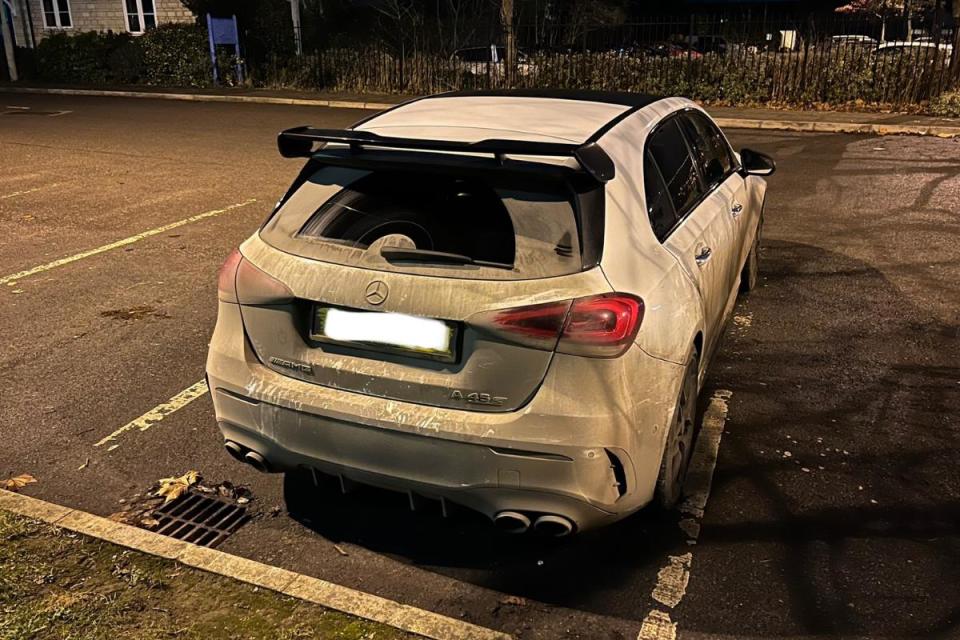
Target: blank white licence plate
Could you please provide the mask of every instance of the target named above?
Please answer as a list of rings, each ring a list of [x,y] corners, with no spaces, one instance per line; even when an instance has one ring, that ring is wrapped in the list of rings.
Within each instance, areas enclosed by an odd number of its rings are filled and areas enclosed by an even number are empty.
[[[351,311],[330,307],[316,306],[311,337],[316,340],[447,361],[454,361],[457,331],[455,324],[433,319],[394,313]]]

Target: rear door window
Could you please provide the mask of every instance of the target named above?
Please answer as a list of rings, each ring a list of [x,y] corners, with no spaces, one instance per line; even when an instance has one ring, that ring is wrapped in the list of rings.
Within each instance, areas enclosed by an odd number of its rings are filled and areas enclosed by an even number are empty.
[[[692,159],[678,124],[678,118],[672,118],[659,126],[648,138],[647,149],[652,156],[665,182],[678,218],[683,218],[700,198],[702,194],[700,182]]]
[[[573,197],[561,182],[532,182],[528,179],[496,179],[402,171],[374,171],[325,166],[298,188],[264,227],[260,237],[281,250],[322,261],[381,270],[476,279],[528,279],[571,274],[580,271],[582,265],[576,212]]]
[[[728,144],[720,130],[702,114],[698,112],[689,112],[682,115],[679,119],[682,123],[691,147],[697,167],[708,190],[718,186],[732,172],[734,165],[733,156]]]
[[[644,178],[646,203],[649,220],[655,235],[661,242],[667,237],[677,222],[676,214],[666,185],[649,150],[644,156]]]

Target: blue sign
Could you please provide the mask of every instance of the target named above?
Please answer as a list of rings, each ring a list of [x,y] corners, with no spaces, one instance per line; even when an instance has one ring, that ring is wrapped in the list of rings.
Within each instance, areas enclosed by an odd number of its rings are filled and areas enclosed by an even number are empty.
[[[232,45],[235,51],[237,76],[239,84],[243,82],[243,70],[241,62],[238,28],[235,14],[229,18],[215,18],[207,14],[210,53],[212,64],[214,85],[219,84],[219,75],[216,57],[216,45]]]
[[[225,45],[239,45],[239,40],[236,20],[235,16],[229,18],[216,18],[208,15],[208,28],[211,39],[214,45],[222,44]]]

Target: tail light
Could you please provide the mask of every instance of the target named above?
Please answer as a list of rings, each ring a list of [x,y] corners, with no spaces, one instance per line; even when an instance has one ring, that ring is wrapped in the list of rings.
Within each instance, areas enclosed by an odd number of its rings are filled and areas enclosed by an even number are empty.
[[[641,325],[644,313],[643,300],[630,294],[613,293],[551,303],[506,309],[471,319],[472,324],[509,340],[535,348],[582,356],[612,358],[623,354],[632,343]]]
[[[560,302],[512,308],[494,312],[485,324],[487,328],[525,345],[546,350],[554,350],[572,301]]]
[[[254,305],[281,304],[294,300],[294,295],[284,284],[265,273],[244,258],[238,249],[234,249],[222,265],[218,274],[218,296],[221,301],[235,303]]]
[[[575,300],[571,306],[564,329],[557,346],[557,351],[563,353],[599,357],[616,357],[625,352],[633,342],[642,322],[644,311],[643,301],[639,298],[628,294],[615,293],[588,297]]]
[[[242,255],[238,249],[234,249],[226,259],[220,268],[218,274],[218,297],[220,301],[234,303],[238,302],[236,291],[236,275],[238,267],[243,259]]]

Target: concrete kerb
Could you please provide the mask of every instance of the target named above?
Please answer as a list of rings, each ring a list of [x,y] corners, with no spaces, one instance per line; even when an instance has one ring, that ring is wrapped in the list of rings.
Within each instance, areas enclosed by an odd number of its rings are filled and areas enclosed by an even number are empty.
[[[0,489],[0,510],[4,510],[98,539],[170,560],[205,571],[271,590],[334,610],[397,628],[403,631],[436,640],[511,640],[507,634],[301,574],[171,538],[81,511]]]
[[[282,97],[180,93],[125,90],[105,90],[21,87],[0,87],[0,92],[30,94],[107,97],[121,97],[202,102],[239,103],[310,106],[374,110],[383,110],[396,105],[392,103],[314,99],[288,98]]]
[[[57,95],[112,97],[120,97],[208,102],[290,105],[371,110],[381,110],[393,107],[395,103],[317,99],[309,98],[289,98],[264,96],[203,94],[118,90],[72,89],[28,87],[9,87],[0,87],[0,92]],[[960,137],[960,126],[896,124],[751,119],[747,118],[721,118],[715,120],[722,128],[802,132],[890,135],[917,135],[947,138]]]

